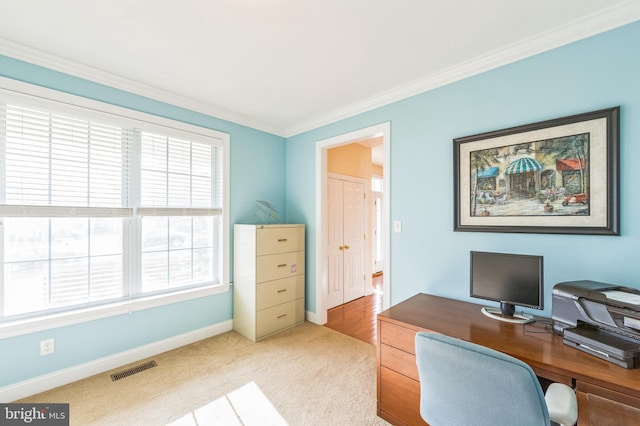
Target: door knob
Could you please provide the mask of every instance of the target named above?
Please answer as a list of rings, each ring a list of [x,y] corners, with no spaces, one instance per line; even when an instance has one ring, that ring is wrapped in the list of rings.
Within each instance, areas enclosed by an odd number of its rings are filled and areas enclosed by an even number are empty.
[[[344,248],[346,250],[350,249],[349,248],[349,245],[345,245]]]

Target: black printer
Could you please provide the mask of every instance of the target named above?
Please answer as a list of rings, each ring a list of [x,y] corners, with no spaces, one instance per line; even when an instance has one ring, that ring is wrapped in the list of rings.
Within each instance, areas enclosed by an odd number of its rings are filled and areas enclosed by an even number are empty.
[[[640,368],[640,290],[611,284],[586,280],[557,283],[552,290],[552,319],[554,332],[563,336],[564,343],[575,348],[628,369]]]

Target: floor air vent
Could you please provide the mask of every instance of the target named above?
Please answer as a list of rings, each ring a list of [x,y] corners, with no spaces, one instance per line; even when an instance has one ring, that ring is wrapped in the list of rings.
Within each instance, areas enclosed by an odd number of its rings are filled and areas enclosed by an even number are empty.
[[[112,381],[116,381],[130,376],[140,372],[157,366],[157,364],[154,360],[149,362],[145,363],[131,368],[118,373],[113,374],[111,375]]]

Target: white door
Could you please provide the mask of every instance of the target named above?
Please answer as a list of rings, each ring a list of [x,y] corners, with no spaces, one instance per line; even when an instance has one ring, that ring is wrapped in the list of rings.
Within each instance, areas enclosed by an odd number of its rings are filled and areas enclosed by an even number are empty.
[[[345,181],[343,186],[344,212],[344,228],[343,232],[344,238],[344,303],[356,299],[365,295],[365,286],[366,282],[365,267],[365,232],[366,217],[364,184],[349,181]]]
[[[366,231],[365,188],[364,183],[338,179],[328,178],[328,245],[327,249],[328,281],[327,310],[365,295],[366,276],[365,269],[365,263],[366,249],[365,245]]]
[[[343,181],[336,179],[329,178],[327,192],[328,224],[327,270],[328,288],[328,292],[326,301],[327,309],[343,304],[344,294],[344,289],[343,266],[344,262],[343,257],[344,246],[343,241],[343,231],[344,227],[343,216]]]

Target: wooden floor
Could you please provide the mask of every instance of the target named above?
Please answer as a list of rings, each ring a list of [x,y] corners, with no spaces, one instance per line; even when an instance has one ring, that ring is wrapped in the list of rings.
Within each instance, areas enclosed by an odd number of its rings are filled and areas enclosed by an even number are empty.
[[[371,344],[376,345],[377,341],[377,314],[382,311],[382,275],[373,278],[374,293],[370,295],[362,297],[350,302],[331,309],[327,313],[328,321],[325,326],[347,335]]]

